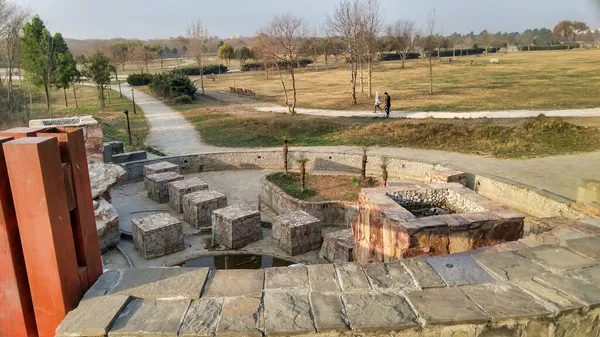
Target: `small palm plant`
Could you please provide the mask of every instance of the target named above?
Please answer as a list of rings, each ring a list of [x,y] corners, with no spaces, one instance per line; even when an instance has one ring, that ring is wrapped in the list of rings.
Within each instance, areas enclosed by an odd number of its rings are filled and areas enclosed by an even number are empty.
[[[297,163],[299,163],[300,164],[301,192],[304,192],[306,187],[306,162],[307,164],[310,160],[307,158],[299,158],[301,159],[297,159]]]
[[[366,180],[366,168],[368,159],[367,155],[368,147],[366,147],[366,146],[362,148],[363,152],[362,160],[361,177],[362,181]]]
[[[279,139],[282,141],[283,145],[283,154],[284,168],[284,172],[287,176],[288,172],[288,151],[289,153],[288,145],[290,141],[291,143],[291,137],[285,136],[284,136]]]
[[[384,187],[387,187],[388,176],[388,172],[387,170],[389,163],[387,159],[388,158],[384,158],[380,166],[382,170],[382,176],[384,183]]]

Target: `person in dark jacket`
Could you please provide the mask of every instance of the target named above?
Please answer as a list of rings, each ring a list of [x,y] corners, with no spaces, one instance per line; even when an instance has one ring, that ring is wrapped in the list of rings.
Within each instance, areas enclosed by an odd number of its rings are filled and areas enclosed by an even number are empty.
[[[391,107],[391,98],[387,92],[384,93],[385,97],[385,107],[386,117],[389,118]]]

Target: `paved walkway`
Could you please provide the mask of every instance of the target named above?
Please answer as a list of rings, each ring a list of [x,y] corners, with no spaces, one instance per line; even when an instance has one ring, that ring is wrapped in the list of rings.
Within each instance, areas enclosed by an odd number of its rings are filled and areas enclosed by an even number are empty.
[[[392,111],[389,118],[404,118],[419,119],[432,118],[449,119],[460,118],[464,119],[481,118],[518,118],[535,117],[541,114],[553,117],[600,117],[600,108],[593,109],[548,110],[550,111],[538,110],[523,110],[501,111],[465,112],[404,112]],[[385,113],[369,111],[332,110],[320,109],[315,109],[297,108],[295,113],[307,115],[333,117],[360,117],[365,118],[384,117]],[[277,106],[272,106],[268,107],[256,107],[256,111],[267,112],[288,113],[287,107]]]
[[[406,148],[384,148],[372,147],[368,152],[373,155],[380,155],[441,164],[472,172],[493,176],[497,176],[540,188],[572,199],[576,197],[576,185],[581,178],[600,179],[600,151],[588,153],[519,160],[513,159],[499,159],[442,151]],[[170,155],[177,155],[207,152],[221,152],[245,150],[265,150],[259,149],[214,147],[203,143],[199,135],[192,125],[184,119],[182,115],[150,95],[135,90],[136,103],[143,109],[150,124],[150,131],[146,144]],[[350,153],[362,153],[361,147],[337,146],[335,147],[307,147],[302,149],[308,151]],[[122,92],[131,100],[131,88],[124,83]]]

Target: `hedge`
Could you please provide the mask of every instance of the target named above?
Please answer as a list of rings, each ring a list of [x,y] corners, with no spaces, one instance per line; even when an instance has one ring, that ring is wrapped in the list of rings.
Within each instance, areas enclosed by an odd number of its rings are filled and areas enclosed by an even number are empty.
[[[127,78],[127,83],[132,86],[142,86],[150,84],[152,80],[153,75],[149,74],[130,74]]]
[[[520,51],[538,51],[557,50],[564,50],[576,48],[578,48],[581,46],[578,44],[573,44],[571,45],[559,45],[539,46],[522,46],[520,47]]]
[[[439,52],[439,57],[453,57],[454,55],[458,56],[463,55],[461,56],[472,55],[479,55],[485,53],[486,49],[484,48],[471,48],[467,49],[456,49],[455,51],[451,49],[452,50],[444,50]],[[492,48],[488,48],[488,53],[497,53],[500,48],[494,47]],[[434,52],[434,56],[438,57],[438,52]],[[461,53],[462,50],[462,55]]]
[[[197,91],[197,88],[188,76],[179,74],[165,73],[167,74],[158,74],[152,75],[152,81],[149,85],[150,90],[157,96],[170,101],[174,100],[178,103],[182,104],[186,102],[191,102],[195,96]],[[191,98],[189,99],[182,96],[184,96]]]
[[[264,64],[262,63],[250,62],[252,63],[247,63],[242,66],[241,69],[242,71],[263,70],[264,70]],[[299,66],[301,67],[305,67],[313,63],[313,60],[309,59],[299,59],[298,61],[294,63],[293,67],[296,68]],[[279,61],[277,62],[280,68],[288,68],[290,64],[290,62],[288,61]]]
[[[178,68],[171,71],[171,73],[176,74],[191,76],[200,76],[200,67],[184,67],[182,68]],[[223,74],[228,71],[228,67],[222,65],[208,65],[203,67],[203,71],[204,75],[213,74]],[[220,73],[219,71],[220,68]]]
[[[402,58],[402,54],[400,53],[381,53],[379,56],[379,60],[382,61],[392,61],[401,60]],[[421,53],[414,52],[410,52],[406,54],[406,59],[416,59],[420,58]]]

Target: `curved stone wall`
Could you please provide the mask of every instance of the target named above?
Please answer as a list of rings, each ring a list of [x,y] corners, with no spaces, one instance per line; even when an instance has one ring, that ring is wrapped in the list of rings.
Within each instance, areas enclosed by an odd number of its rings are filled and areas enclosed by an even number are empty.
[[[467,175],[467,186],[482,195],[529,215],[539,217],[562,216],[575,219],[586,217],[581,213],[576,211],[569,206],[573,201],[540,189],[498,177],[490,177],[470,172]],[[206,153],[181,156],[163,157],[155,159],[121,164],[127,171],[125,180],[130,182],[143,180],[143,166],[162,161],[166,161],[179,165],[184,173],[211,171],[257,169],[281,170],[283,165],[281,159],[282,155],[280,150],[267,150],[263,151],[253,151]],[[299,169],[295,159],[303,157],[311,159],[306,168],[312,170],[360,173],[362,154],[334,153],[307,151],[295,149],[289,152],[289,164],[291,169]],[[385,158],[372,155],[369,159],[367,167],[367,174],[375,176],[381,176],[380,166],[384,159],[388,161],[388,173],[391,178],[415,181],[425,181],[427,172],[434,169],[443,169],[444,167],[436,164],[412,161],[399,158]]]
[[[352,222],[358,216],[358,202],[333,201],[323,202],[310,202],[297,199],[289,195],[276,185],[268,181],[264,176],[261,180],[260,206],[266,205],[278,214],[286,214],[301,210],[306,212],[321,220],[321,225],[326,226],[340,226],[349,228]]]

